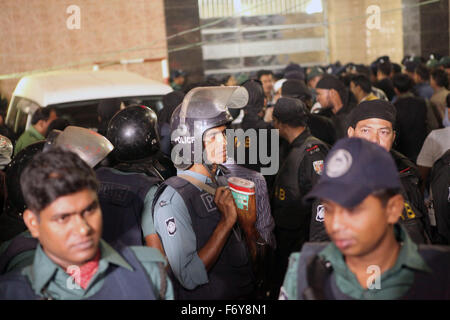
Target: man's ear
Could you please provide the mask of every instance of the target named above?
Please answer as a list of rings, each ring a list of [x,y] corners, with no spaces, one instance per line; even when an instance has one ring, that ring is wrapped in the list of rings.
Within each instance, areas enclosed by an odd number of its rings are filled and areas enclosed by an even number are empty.
[[[397,194],[389,199],[386,208],[386,212],[389,224],[395,224],[398,220],[402,214],[404,207],[404,199],[402,195],[401,194]]]
[[[25,224],[34,238],[39,238],[39,218],[37,214],[36,214],[32,211],[28,209],[26,209],[23,215],[23,219]]]
[[[348,137],[353,137],[355,132],[355,129],[351,126],[349,126],[347,132]]]

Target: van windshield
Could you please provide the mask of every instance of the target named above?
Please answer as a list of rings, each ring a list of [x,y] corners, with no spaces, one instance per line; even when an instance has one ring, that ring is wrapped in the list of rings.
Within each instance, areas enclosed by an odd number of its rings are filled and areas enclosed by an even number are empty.
[[[98,105],[101,99],[96,100],[80,101],[57,104],[47,106],[55,109],[59,118],[64,118],[72,125],[88,128],[93,130],[97,130],[99,124],[97,110]],[[34,108],[25,108],[22,106],[23,102],[28,102],[27,106],[30,105],[30,101],[22,98],[18,98],[16,103],[12,103],[7,125],[19,136],[26,128],[27,123],[31,120],[31,116],[37,108],[37,104]],[[123,107],[134,103],[144,105],[149,107],[157,113],[159,111],[163,108],[162,100],[162,96],[145,96],[141,97],[118,97],[122,101]]]

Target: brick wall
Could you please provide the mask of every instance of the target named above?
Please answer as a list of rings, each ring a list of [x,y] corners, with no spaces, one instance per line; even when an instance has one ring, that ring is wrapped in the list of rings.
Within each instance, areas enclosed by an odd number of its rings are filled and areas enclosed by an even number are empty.
[[[49,0],[0,0],[0,74],[6,74],[45,69],[50,67],[82,62],[86,63],[85,68],[90,68],[93,62],[114,61],[121,59],[146,58],[148,59],[167,58],[167,51],[164,8],[163,0]],[[124,69],[141,74],[146,77],[162,81],[162,70],[160,61],[139,64],[107,67],[109,69]],[[70,15],[66,10],[71,5],[77,5],[80,9],[80,29],[71,30],[67,28],[66,22]],[[9,98],[19,79],[0,80],[0,91]],[[130,52],[117,52],[133,47],[140,49]]]

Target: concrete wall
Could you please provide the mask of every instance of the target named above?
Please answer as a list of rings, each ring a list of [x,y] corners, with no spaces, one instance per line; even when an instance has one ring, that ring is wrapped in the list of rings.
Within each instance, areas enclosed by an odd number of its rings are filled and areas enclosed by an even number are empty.
[[[114,61],[121,59],[146,58],[148,59],[167,58],[167,51],[164,8],[163,0],[50,0],[0,0],[0,74],[16,73],[81,62],[85,63],[89,69],[93,62]],[[160,61],[138,64],[108,67],[108,69],[125,69],[139,73],[146,77],[162,81],[162,70]],[[71,5],[77,5],[80,9],[80,29],[67,29],[66,21],[71,15],[65,11]],[[16,84],[19,79],[0,80],[0,91],[9,98]],[[145,47],[138,50],[129,52],[116,52],[135,47]]]
[[[402,0],[327,0],[329,31],[330,58],[332,62],[339,60],[343,64],[350,62],[369,64],[378,57],[384,55],[389,55],[393,61],[400,62],[403,57],[403,41]],[[366,15],[366,9],[373,4],[380,7],[380,28],[369,29],[366,24],[368,18]]]
[[[441,0],[441,1],[424,5],[420,7],[421,35],[421,54],[426,57],[432,53],[438,53],[442,55],[449,55],[449,22],[450,8],[448,0]]]
[[[193,83],[203,80],[203,62],[202,47],[198,45],[187,48],[188,46],[201,42],[201,32],[198,30],[168,40],[168,49],[173,51],[169,52],[169,63],[170,69],[181,69],[188,72],[188,82]],[[190,29],[197,28],[200,24],[198,0],[164,0],[166,21],[166,30],[168,37]],[[183,47],[187,47],[183,50],[175,51]]]
[[[403,4],[408,7],[405,8],[402,15],[403,17],[403,33],[404,51],[405,55],[410,55],[421,56],[421,29],[420,8],[418,5],[420,1],[418,0],[403,0]]]

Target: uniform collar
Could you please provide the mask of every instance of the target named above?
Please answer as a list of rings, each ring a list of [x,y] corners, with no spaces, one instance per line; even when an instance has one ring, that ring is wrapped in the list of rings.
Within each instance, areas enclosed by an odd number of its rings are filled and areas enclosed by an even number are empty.
[[[360,102],[360,103],[365,101],[369,101],[379,99],[371,92],[368,94],[363,98],[362,99]]]
[[[431,270],[419,253],[417,244],[412,241],[403,226],[397,223],[394,227],[394,231],[398,242],[402,243],[395,265],[390,269],[384,272],[395,271],[404,268],[408,268],[414,270],[427,272],[431,272]],[[335,245],[331,242],[326,248],[319,253],[319,255],[331,263],[335,270],[345,277],[352,277],[357,281],[355,277],[346,264],[343,255]]]
[[[42,249],[41,245],[38,245],[36,251],[30,275],[30,280],[36,294],[40,294],[44,287],[59,274],[69,277],[65,270],[51,260]],[[133,268],[121,257],[119,253],[103,240],[100,240],[99,246],[101,253],[101,257],[99,263],[99,268],[97,273],[103,272],[101,270],[106,270],[110,263],[126,269],[133,271]]]
[[[305,127],[305,130],[298,136],[294,139],[290,145],[290,147],[296,147],[301,145],[311,134],[308,128],[309,127]]]
[[[432,271],[419,253],[418,249],[418,245],[411,239],[407,232],[405,228],[399,224],[394,225],[394,231],[396,235],[398,241],[403,244],[399,253],[396,264],[394,265],[393,269],[404,267],[419,271],[429,272],[431,273]]]
[[[177,175],[188,175],[202,182],[203,183],[212,183],[212,180],[208,177],[202,174],[195,172],[191,170],[183,170],[177,169]]]

